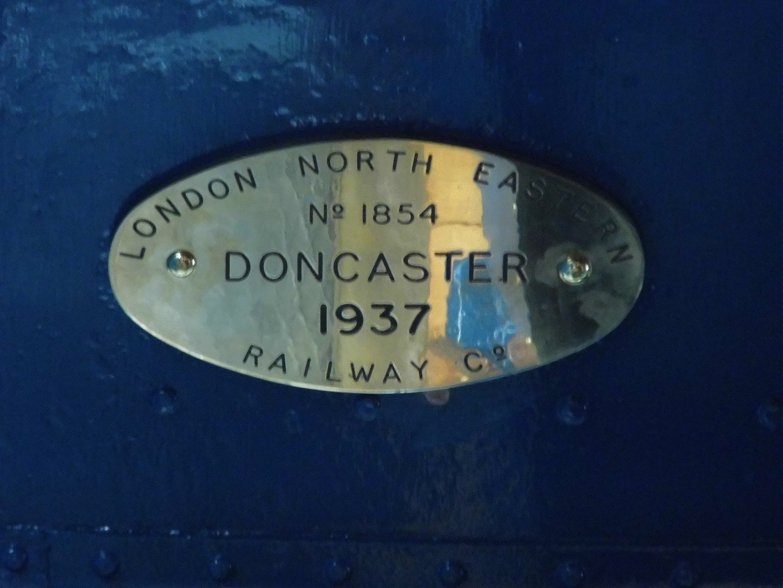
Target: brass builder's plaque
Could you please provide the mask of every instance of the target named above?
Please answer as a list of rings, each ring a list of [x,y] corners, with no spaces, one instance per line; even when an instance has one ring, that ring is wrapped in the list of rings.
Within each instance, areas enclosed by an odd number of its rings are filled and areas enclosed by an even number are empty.
[[[616,328],[633,306],[642,285],[644,261],[637,233],[624,215],[598,194],[551,171],[520,161],[469,148],[409,139],[373,139],[317,143],[264,152],[218,165],[169,186],[142,202],[122,221],[112,243],[109,265],[111,283],[121,307],[146,331],[195,357],[242,373],[280,383],[332,391],[389,393],[437,389],[495,378],[546,364],[586,347]]]

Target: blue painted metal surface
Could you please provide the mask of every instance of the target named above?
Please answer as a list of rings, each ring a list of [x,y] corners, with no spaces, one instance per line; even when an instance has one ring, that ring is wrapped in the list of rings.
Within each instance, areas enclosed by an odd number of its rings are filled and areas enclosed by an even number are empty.
[[[311,2],[255,0],[127,1],[0,2],[0,354],[0,522],[4,529],[0,585],[203,585],[214,581],[238,585],[467,586],[780,584],[783,518],[781,204],[781,3],[488,1]],[[115,305],[107,280],[106,255],[111,228],[143,186],[168,180],[208,153],[348,132],[421,135],[501,148],[563,168],[603,189],[632,216],[642,235],[648,262],[647,283],[638,305],[620,329],[598,345],[550,366],[513,378],[453,391],[446,406],[432,406],[420,395],[366,399],[286,388],[233,374],[191,358],[140,332]]]

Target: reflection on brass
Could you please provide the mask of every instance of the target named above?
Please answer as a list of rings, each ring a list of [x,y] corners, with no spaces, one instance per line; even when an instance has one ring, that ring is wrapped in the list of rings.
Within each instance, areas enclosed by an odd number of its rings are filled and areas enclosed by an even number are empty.
[[[281,383],[333,391],[386,393],[442,389],[512,374],[557,360],[595,342],[619,325],[634,303],[642,286],[644,259],[638,236],[627,218],[600,196],[578,184],[537,166],[469,148],[405,139],[376,139],[317,143],[261,153],[216,166],[171,185],[143,201],[122,221],[112,244],[109,265],[112,287],[121,306],[140,326],[166,342],[201,359],[249,375]]]

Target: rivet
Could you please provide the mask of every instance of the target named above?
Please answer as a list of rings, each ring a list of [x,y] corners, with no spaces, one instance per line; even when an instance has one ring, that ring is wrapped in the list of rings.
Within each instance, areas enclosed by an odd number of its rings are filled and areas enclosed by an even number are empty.
[[[697,574],[691,565],[687,562],[679,562],[673,571],[670,584],[674,588],[692,588],[696,585],[697,579]]]
[[[219,582],[227,580],[234,573],[234,568],[233,564],[229,558],[222,554],[217,554],[209,561],[209,572],[212,579]]]
[[[439,576],[442,585],[451,587],[458,586],[466,580],[468,575],[467,571],[461,563],[453,560],[447,560],[440,565]]]
[[[574,426],[583,424],[586,420],[588,404],[587,397],[583,394],[578,392],[567,395],[560,400],[557,410],[557,418],[564,424]]]
[[[757,418],[760,424],[765,428],[771,431],[776,431],[783,426],[783,411],[780,398],[771,398],[760,405],[757,410]]]
[[[570,254],[557,265],[559,278],[566,284],[573,286],[579,285],[586,281],[590,276],[592,272],[591,264],[585,256],[581,254]]]
[[[578,588],[584,582],[585,576],[585,572],[584,568],[579,562],[571,560],[571,561],[562,562],[557,569],[555,575],[557,585],[563,588]]]
[[[196,266],[196,258],[191,252],[184,250],[177,250],[169,255],[166,264],[167,268],[171,274],[179,278],[183,278],[189,276],[194,270]]]
[[[354,410],[356,417],[360,420],[366,422],[374,421],[377,417],[379,401],[375,396],[363,396],[355,400]]]
[[[434,390],[428,391],[424,394],[426,401],[430,404],[434,406],[443,406],[449,403],[450,397],[450,389],[443,389],[441,390]]]
[[[119,570],[120,564],[119,559],[116,554],[105,550],[100,550],[95,556],[92,561],[92,569],[97,575],[105,579],[115,576]]]
[[[337,586],[343,585],[345,583],[349,580],[352,571],[350,565],[343,561],[338,559],[332,559],[327,565],[326,572],[326,576],[328,580],[332,585]]]
[[[19,572],[23,570],[27,564],[28,558],[27,552],[25,548],[19,544],[13,543],[6,548],[2,553],[2,565],[8,570],[12,572]]]
[[[151,401],[154,410],[161,416],[170,416],[175,412],[176,406],[176,398],[177,394],[175,390],[169,387],[163,387],[153,393]]]

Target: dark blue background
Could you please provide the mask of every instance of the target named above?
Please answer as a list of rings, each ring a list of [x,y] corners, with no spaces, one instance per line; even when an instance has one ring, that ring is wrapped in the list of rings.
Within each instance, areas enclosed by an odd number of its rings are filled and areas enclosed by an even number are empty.
[[[101,581],[89,564],[101,548],[119,563],[113,582],[197,585],[210,582],[210,560],[219,553],[233,564],[229,583],[276,586],[328,585],[340,564],[351,567],[349,586],[435,586],[461,565],[471,586],[649,584],[783,582],[782,307],[781,3],[777,2],[592,2],[485,0],[299,2],[207,0],[114,3],[107,0],[4,1],[0,7],[0,520],[4,554],[0,585],[82,585]],[[434,137],[511,152],[546,163],[600,188],[629,213],[640,230],[647,257],[646,285],[636,308],[616,332],[582,353],[531,373],[452,391],[448,405],[436,407],[417,394],[373,400],[283,387],[234,374],[189,357],[142,333],[117,307],[107,281],[107,248],[120,213],[152,187],[199,166],[194,162],[265,145],[356,133]],[[19,572],[12,555],[27,555]]]

